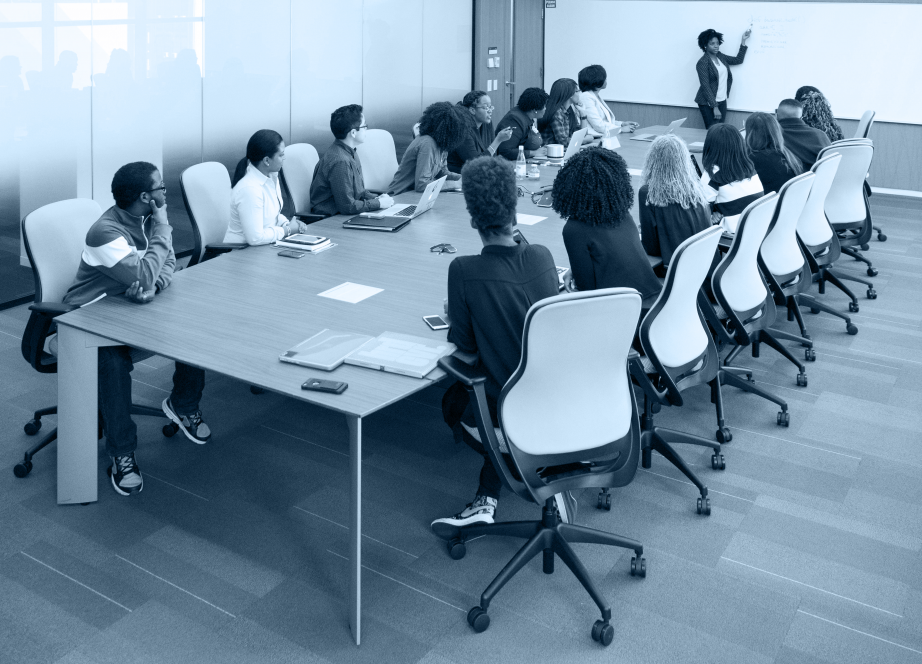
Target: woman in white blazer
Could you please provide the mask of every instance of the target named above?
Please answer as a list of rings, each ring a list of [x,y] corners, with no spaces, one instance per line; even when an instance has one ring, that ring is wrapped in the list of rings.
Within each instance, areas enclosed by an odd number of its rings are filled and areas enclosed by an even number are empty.
[[[626,132],[631,133],[639,124],[635,122],[625,121],[616,121],[614,114],[599,94],[599,91],[607,87],[607,71],[600,65],[591,65],[579,71],[578,84],[581,92],[580,99],[580,105],[585,114],[582,125],[590,127],[592,133],[600,135]]]

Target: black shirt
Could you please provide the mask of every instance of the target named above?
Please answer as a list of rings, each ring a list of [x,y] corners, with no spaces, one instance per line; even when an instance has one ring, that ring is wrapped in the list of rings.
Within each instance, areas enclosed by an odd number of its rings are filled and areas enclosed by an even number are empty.
[[[464,140],[459,147],[449,153],[447,161],[449,172],[460,173],[463,166],[466,162],[481,156],[492,156],[488,149],[495,137],[494,127],[491,122],[484,122],[478,129],[476,122],[472,119],[467,130]]]
[[[793,169],[789,166],[783,154],[779,150],[767,149],[750,153],[750,157],[763,186],[764,193],[779,191],[783,184],[795,176]]]
[[[380,203],[375,194],[365,189],[361,164],[354,149],[337,139],[320,159],[315,167],[310,190],[311,210],[313,214],[325,215],[348,214],[354,215],[363,212],[380,210]]]
[[[807,126],[801,118],[786,118],[778,121],[783,133],[784,144],[802,163],[805,171],[810,170],[816,161],[818,153],[825,147],[831,144],[827,135],[823,131]]]
[[[480,255],[456,257],[450,265],[448,279],[448,313],[451,323],[448,338],[460,351],[479,354],[478,364],[488,375],[486,387],[488,395],[496,398],[519,364],[526,312],[534,303],[558,294],[558,280],[554,260],[545,246],[520,244],[513,247],[490,245],[484,247]]]
[[[648,185],[643,185],[638,192],[638,200],[642,246],[649,256],[662,256],[664,264],[668,265],[675,250],[680,244],[690,237],[710,227],[710,215],[704,205],[697,206],[687,209],[682,208],[679,204],[671,204],[665,207],[647,205]]]

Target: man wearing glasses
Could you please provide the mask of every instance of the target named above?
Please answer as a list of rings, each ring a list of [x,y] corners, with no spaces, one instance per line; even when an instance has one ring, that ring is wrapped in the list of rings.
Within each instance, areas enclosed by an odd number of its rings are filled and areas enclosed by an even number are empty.
[[[491,120],[494,109],[490,96],[482,91],[473,91],[466,94],[459,105],[469,112],[472,122],[468,128],[467,134],[461,145],[449,153],[447,162],[449,171],[456,173],[460,173],[464,163],[481,156],[491,156],[495,155],[499,145],[511,138],[513,131],[511,127],[504,128],[497,135]]]
[[[102,297],[123,295],[135,303],[144,304],[153,300],[156,294],[171,284],[175,262],[163,180],[157,167],[147,162],[133,162],[118,169],[111,186],[116,205],[105,211],[89,230],[75,280],[64,297],[64,304],[81,306]],[[130,371],[141,353],[124,345],[98,348],[98,399],[106,440],[106,449],[113,461],[108,472],[115,492],[125,496],[138,493],[143,489],[143,478],[133,455],[137,446],[137,428],[131,417],[132,393]],[[206,377],[203,370],[176,362],[172,393],[163,403],[164,412],[190,440],[198,444],[206,444],[211,434],[208,425],[204,423],[199,406]]]
[[[367,130],[362,105],[353,104],[336,109],[331,115],[330,128],[336,139],[320,160],[315,168],[310,193],[313,214],[329,216],[339,214],[353,215],[387,208],[393,205],[393,199],[386,194],[376,196],[365,188],[361,164],[356,154],[356,147],[364,142]]]

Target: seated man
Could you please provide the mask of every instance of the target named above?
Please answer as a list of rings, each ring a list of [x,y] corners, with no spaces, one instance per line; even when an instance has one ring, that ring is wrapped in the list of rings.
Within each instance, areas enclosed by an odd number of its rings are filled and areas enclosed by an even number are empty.
[[[784,99],[780,103],[775,115],[782,129],[784,144],[803,164],[804,171],[809,171],[816,161],[818,153],[831,142],[828,137],[823,131],[809,126],[802,120],[803,110],[803,105],[798,101],[791,99]]]
[[[531,158],[542,146],[542,138],[537,126],[537,119],[543,117],[549,95],[542,88],[527,88],[519,97],[517,105],[510,110],[500,121],[496,129],[498,134],[508,127],[512,127],[512,136],[498,146],[497,154],[513,162],[517,160],[519,146],[524,146],[525,158]]]
[[[313,214],[326,215],[346,214],[353,215],[387,208],[393,205],[393,199],[385,193],[377,196],[365,189],[361,163],[356,154],[356,147],[364,142],[367,129],[361,105],[353,104],[336,109],[331,115],[330,128],[336,140],[321,158],[315,168],[310,190],[310,198]]]
[[[169,286],[173,276],[175,261],[166,206],[165,187],[158,169],[148,162],[134,162],[121,167],[115,174],[111,187],[117,205],[108,209],[88,231],[85,246],[75,280],[65,295],[63,303],[80,306],[104,295],[113,296],[124,295],[131,301],[142,304],[152,301],[156,294]],[[134,366],[128,346],[110,346],[98,348],[98,402],[106,438],[106,449],[112,460],[108,473],[114,488],[121,496],[139,493],[143,487],[143,479],[134,457],[137,441],[137,428],[131,417],[132,393],[130,373]],[[194,443],[205,444],[212,434],[202,419],[199,403],[204,388],[205,374],[203,370],[176,362],[172,393],[162,404],[164,412]]]
[[[549,250],[541,245],[517,243],[513,236],[517,197],[513,168],[508,162],[487,157],[479,157],[466,163],[462,170],[463,191],[472,226],[478,231],[484,247],[480,255],[456,257],[450,265],[448,279],[448,313],[451,324],[447,339],[456,345],[461,353],[478,355],[478,365],[487,375],[486,390],[490,410],[496,426],[496,405],[502,388],[515,370],[520,360],[525,316],[532,304],[558,293],[558,280],[554,261]],[[492,523],[501,489],[501,478],[481,442],[466,390],[457,382],[447,391],[443,400],[443,413],[457,441],[463,440],[483,457],[479,488],[473,501],[457,515],[432,522],[460,526],[476,523]]]

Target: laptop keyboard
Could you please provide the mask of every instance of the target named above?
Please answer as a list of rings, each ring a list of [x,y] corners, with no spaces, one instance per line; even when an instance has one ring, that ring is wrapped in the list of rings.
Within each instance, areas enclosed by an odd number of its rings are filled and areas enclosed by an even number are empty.
[[[416,205],[410,205],[400,212],[393,215],[394,216],[408,217],[412,215],[416,211],[417,207]]]

